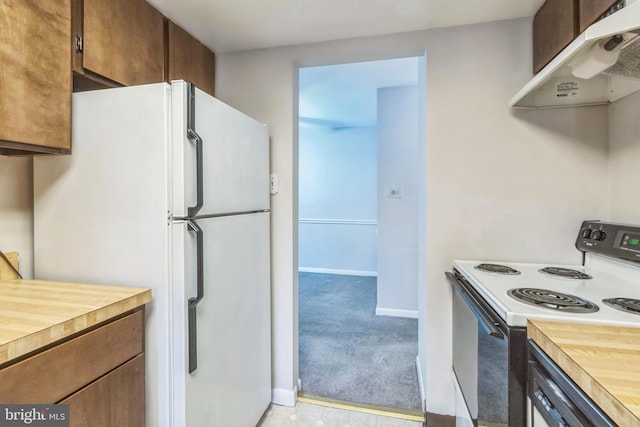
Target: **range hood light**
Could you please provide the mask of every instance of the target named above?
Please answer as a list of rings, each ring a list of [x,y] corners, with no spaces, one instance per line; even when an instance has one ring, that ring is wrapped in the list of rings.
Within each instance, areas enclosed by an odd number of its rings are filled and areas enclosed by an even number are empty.
[[[625,38],[621,35],[615,35],[607,40],[600,41],[594,44],[591,49],[574,63],[572,67],[572,72],[573,76],[579,78],[587,80],[601,73],[616,63],[618,59],[621,50],[624,45]]]

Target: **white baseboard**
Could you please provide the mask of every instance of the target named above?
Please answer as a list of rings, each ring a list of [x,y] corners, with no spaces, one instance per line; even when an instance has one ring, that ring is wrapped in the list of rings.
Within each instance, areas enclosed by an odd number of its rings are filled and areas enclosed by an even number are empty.
[[[376,315],[397,317],[410,318],[418,319],[418,310],[410,310],[398,309],[386,308],[376,307],[375,311]]]
[[[426,413],[426,401],[425,390],[423,382],[423,376],[420,361],[420,357],[418,356],[420,355],[416,356],[416,365],[418,381],[422,411]]]
[[[299,267],[298,271],[301,272],[319,273],[330,274],[345,275],[362,276],[377,277],[377,271],[353,270],[334,269],[324,268],[302,267]]]
[[[291,390],[280,388],[276,388],[272,389],[272,403],[279,405],[293,407],[296,405],[298,392],[296,387]]]

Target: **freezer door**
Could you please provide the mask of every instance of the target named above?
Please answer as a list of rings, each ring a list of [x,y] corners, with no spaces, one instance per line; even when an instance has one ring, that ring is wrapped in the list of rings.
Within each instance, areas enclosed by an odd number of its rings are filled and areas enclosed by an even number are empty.
[[[174,352],[176,385],[175,425],[198,426],[255,426],[271,401],[270,299],[269,232],[269,212],[197,220],[193,228],[186,222],[172,225],[174,239],[184,239],[181,246],[178,241],[173,254],[182,257],[176,264],[174,284],[178,298],[174,298],[174,318],[181,325],[174,336],[176,348]],[[196,308],[196,344],[189,340],[188,301],[197,295],[197,276],[198,228],[202,230],[203,280],[202,298]],[[197,352],[197,369],[189,373],[189,349]],[[182,278],[176,277],[182,272]]]
[[[201,207],[196,215],[206,215],[235,212],[243,212],[269,209],[269,147],[268,130],[266,126],[185,82],[172,82],[173,195],[173,215],[181,217],[194,215],[188,208],[198,205],[198,191],[201,190]],[[189,118],[190,110],[194,115]]]

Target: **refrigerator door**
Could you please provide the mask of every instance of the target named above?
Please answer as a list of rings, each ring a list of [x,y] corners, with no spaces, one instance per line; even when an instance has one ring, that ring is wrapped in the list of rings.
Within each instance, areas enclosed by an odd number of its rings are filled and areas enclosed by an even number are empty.
[[[181,217],[255,211],[269,209],[269,147],[268,130],[266,126],[183,81],[173,81],[172,85],[173,193],[172,214]],[[201,208],[196,209],[199,190],[201,194]],[[197,149],[201,143],[201,152]]]
[[[172,312],[174,316],[174,370],[176,383],[174,389],[174,426],[255,426],[271,401],[270,313],[269,212],[253,214],[200,219],[191,227],[187,221],[172,223],[173,255],[184,262],[177,261],[173,276],[174,292]],[[202,244],[204,291],[196,312],[196,342],[197,369],[189,374],[189,343],[188,300],[197,295],[197,238],[196,227],[202,230]]]

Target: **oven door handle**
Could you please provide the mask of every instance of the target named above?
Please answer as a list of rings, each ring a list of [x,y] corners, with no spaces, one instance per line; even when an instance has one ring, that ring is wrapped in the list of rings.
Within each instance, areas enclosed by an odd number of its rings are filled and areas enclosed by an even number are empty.
[[[504,334],[498,327],[499,323],[493,319],[491,315],[481,304],[466,286],[459,281],[456,276],[449,272],[444,273],[454,288],[466,303],[469,308],[480,322],[484,326],[491,336],[502,339],[504,338]]]

